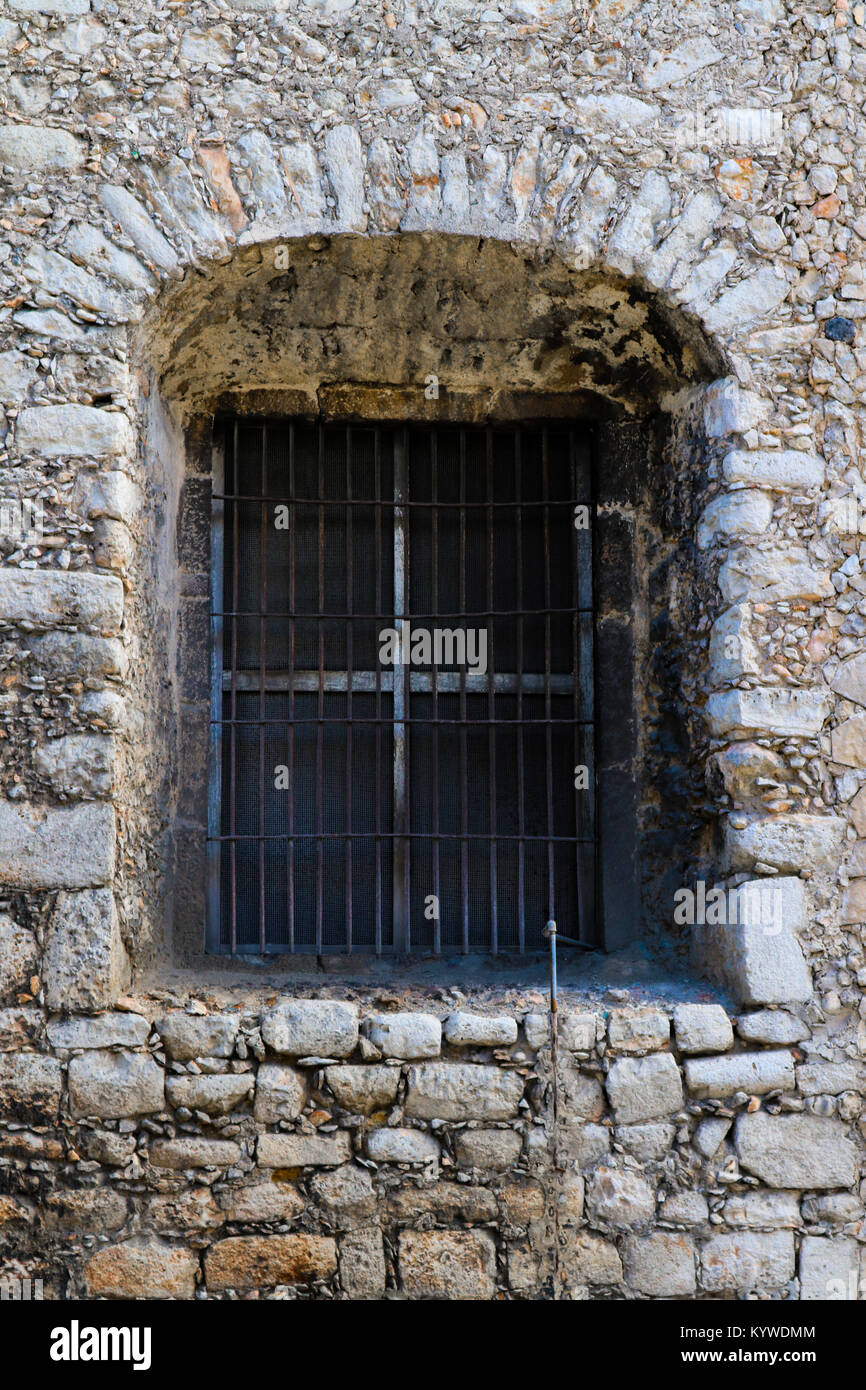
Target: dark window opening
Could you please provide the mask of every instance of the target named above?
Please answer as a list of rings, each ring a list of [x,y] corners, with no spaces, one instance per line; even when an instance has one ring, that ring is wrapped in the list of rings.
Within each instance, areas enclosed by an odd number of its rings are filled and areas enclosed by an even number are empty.
[[[542,949],[544,923],[555,916],[561,932],[595,944],[595,776],[590,438],[588,430],[559,423],[516,427],[376,426],[243,419],[226,424],[214,479],[209,844],[209,950],[234,953],[527,953]]]

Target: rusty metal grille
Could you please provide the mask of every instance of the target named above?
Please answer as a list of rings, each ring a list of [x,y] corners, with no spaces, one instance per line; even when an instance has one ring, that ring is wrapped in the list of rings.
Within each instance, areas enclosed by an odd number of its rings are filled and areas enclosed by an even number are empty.
[[[594,767],[592,566],[590,530],[577,524],[576,508],[591,506],[588,433],[570,427],[338,426],[306,421],[238,419],[225,424],[216,454],[213,490],[209,950],[234,953],[527,953],[542,949],[544,922],[556,916],[562,931],[594,944]],[[462,661],[458,636],[427,653],[419,629],[435,644],[437,633],[477,634]],[[408,634],[410,639],[388,654],[383,633]],[[577,786],[577,767],[587,768],[588,787]]]

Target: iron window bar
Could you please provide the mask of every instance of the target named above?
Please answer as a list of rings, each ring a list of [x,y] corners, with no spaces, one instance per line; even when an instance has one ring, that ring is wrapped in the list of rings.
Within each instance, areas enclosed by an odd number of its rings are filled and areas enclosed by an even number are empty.
[[[542,951],[544,921],[557,913],[577,922],[582,945],[594,944],[593,674],[591,538],[571,523],[576,506],[591,502],[588,443],[568,427],[336,426],[279,420],[233,420],[223,432],[213,482],[209,948],[234,954],[286,952]],[[397,628],[406,618],[416,629],[422,620],[488,622],[491,639],[486,670],[411,669],[408,663],[355,662],[356,648],[370,654],[371,624]],[[288,794],[279,808],[269,781],[275,736],[285,749]],[[589,794],[560,795],[572,777],[572,762],[590,769]],[[270,527],[275,508],[286,510],[285,546],[279,548]],[[437,907],[428,929],[418,921],[426,885]],[[333,827],[337,785],[342,788],[338,830]],[[566,872],[560,851],[571,846],[573,869]],[[498,639],[515,659],[499,663]],[[565,763],[559,733],[570,740]],[[568,624],[568,643],[553,631]],[[479,912],[478,882],[487,884]],[[487,855],[482,877],[477,850]]]

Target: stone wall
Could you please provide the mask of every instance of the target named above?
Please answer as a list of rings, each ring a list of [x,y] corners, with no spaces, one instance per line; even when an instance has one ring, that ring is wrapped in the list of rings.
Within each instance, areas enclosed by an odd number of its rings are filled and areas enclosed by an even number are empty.
[[[615,0],[505,0],[499,4],[240,0],[217,7],[85,0],[5,0],[0,11],[0,483],[3,498],[43,506],[41,533],[0,534],[0,890],[1,1234],[4,1267],[43,1277],[54,1294],[185,1296],[277,1289],[332,1295],[481,1296],[824,1296],[830,1279],[850,1292],[861,1244],[866,955],[866,687],[862,441],[866,26],[861,5],[741,0],[728,8]],[[198,533],[183,530],[184,498],[205,482],[194,429],[223,400],[350,412],[362,400],[412,418],[431,370],[455,419],[537,404],[610,420],[664,416],[668,453],[646,539],[653,622],[640,656],[653,784],[643,811],[654,842],[651,932],[677,943],[664,903],[700,876],[742,896],[752,878],[776,884],[785,915],[771,934],[756,920],[694,932],[693,957],[737,1016],[736,1033],[676,952],[680,999],[704,1000],[699,1014],[643,993],[639,1013],[584,992],[562,1019],[555,1101],[542,993],[454,989],[454,975],[395,996],[329,987],[325,974],[292,984],[269,964],[212,987],[192,969],[171,986],[171,905],[201,850],[179,754],[196,735],[183,719],[202,697],[178,663],[179,629],[206,617]],[[401,338],[401,320],[413,295],[423,307]]]

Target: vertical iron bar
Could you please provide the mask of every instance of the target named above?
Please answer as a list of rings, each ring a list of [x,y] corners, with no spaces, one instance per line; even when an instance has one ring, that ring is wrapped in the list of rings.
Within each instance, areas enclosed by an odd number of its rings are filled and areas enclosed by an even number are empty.
[[[324,677],[324,622],[323,618],[325,597],[324,570],[324,508],[321,504],[324,498],[324,426],[319,422],[317,434],[318,496],[320,504],[318,510],[318,678],[316,766],[316,813],[317,839],[316,900],[316,953],[321,957],[323,941],[323,785],[324,780],[323,757]]]
[[[578,531],[575,524],[576,519],[573,513],[571,525],[571,558],[573,581],[572,661],[574,699],[573,707],[574,723],[574,744],[573,751],[575,768],[582,764],[581,733],[580,719],[585,712],[582,708],[583,671],[580,658],[579,635],[581,597],[580,592],[580,573],[581,557]],[[575,772],[575,861],[577,906],[577,928],[574,934],[579,940],[583,939],[585,895],[583,877],[583,799],[582,792],[577,788]],[[583,500],[583,488],[578,500],[577,474],[574,431],[569,429],[569,457],[570,495],[575,504]]]
[[[433,822],[434,832],[433,855],[433,889],[435,901],[434,933],[433,948],[437,956],[441,954],[441,900],[440,896],[439,745],[438,668],[434,662],[432,669],[433,737]],[[438,611],[439,599],[438,513],[438,437],[434,426],[430,434],[431,466],[431,500],[433,504],[431,511],[432,541],[432,591],[430,607],[433,612]]]
[[[347,682],[347,739],[346,762],[346,851],[345,882],[347,923],[346,930],[346,952],[351,954],[353,933],[352,910],[353,903],[352,882],[352,856],[353,730],[352,726],[353,712],[352,694],[353,690],[353,557],[352,534],[352,443],[351,426],[347,426],[346,436],[346,610],[348,615],[346,638]]]
[[[289,949],[294,953],[295,943],[294,916],[294,730],[295,701],[294,696],[295,652],[295,617],[296,511],[294,500],[295,488],[295,426],[293,422],[289,427],[290,563],[289,596],[289,723],[289,795],[288,885]]]
[[[375,682],[376,688],[375,719],[375,901],[375,948],[377,956],[382,954],[382,831],[381,819],[382,739],[382,689],[381,666],[377,646],[375,660]],[[380,431],[377,426],[374,432],[374,495],[376,500],[375,511],[375,608],[377,614],[382,614],[382,513]]]
[[[466,710],[466,673],[464,664],[460,672],[460,746],[461,866],[462,942],[462,952],[469,953],[469,872],[468,839],[468,760]],[[458,606],[461,615],[465,614],[466,606],[466,432],[461,426],[459,433],[459,588]]]
[[[545,709],[545,761],[548,849],[548,915],[552,920],[555,916],[554,869],[553,820],[552,754],[552,730],[550,722],[552,715],[551,692],[551,618],[549,610],[551,605],[551,587],[549,541],[549,477],[549,438],[547,426],[542,429],[542,494],[545,505],[542,510],[543,520],[543,561],[545,618],[544,687]]]
[[[237,760],[236,737],[237,702],[237,648],[239,565],[239,520],[238,515],[239,505],[236,499],[233,503],[232,601],[231,686],[230,783],[230,833],[231,953],[236,955],[237,947]],[[240,491],[239,478],[238,443],[239,427],[236,419],[233,431],[233,490],[236,498]]]
[[[259,821],[259,942],[260,952],[265,954],[266,944],[265,849],[265,721],[266,715],[265,698],[267,667],[266,652],[267,571],[267,438],[267,423],[261,425],[261,534],[260,557],[259,644],[259,781],[258,787]]]
[[[488,685],[488,757],[489,761],[488,782],[490,840],[491,953],[498,954],[497,847],[496,752],[495,709],[495,673],[492,634],[488,633],[487,649],[488,655],[487,681]],[[487,605],[489,610],[493,610],[494,577],[493,488],[493,441],[491,427],[486,427],[486,480],[488,501],[487,514]],[[495,633],[495,619],[488,617],[488,621]]]
[[[212,496],[211,569],[210,590],[212,614],[211,618],[210,705],[208,809],[208,902],[207,943],[210,949],[219,949],[223,944],[223,923],[221,909],[221,890],[222,834],[221,814],[224,725],[224,695],[223,691],[225,583],[224,514],[226,431],[221,429],[218,434],[212,456],[211,492]]]
[[[517,597],[518,618],[517,627],[517,723],[516,727],[518,800],[518,942],[520,954],[525,951],[525,848],[524,844],[525,822],[525,783],[523,705],[523,658],[524,642],[522,513],[521,505],[522,493],[522,456],[521,451],[522,437],[519,427],[514,431],[515,463],[515,526]]]
[[[404,430],[397,428],[393,436],[394,482],[394,624],[401,636],[398,646],[399,661],[393,667],[394,818],[393,863],[393,932],[395,953],[405,954],[408,948],[408,923],[406,917],[406,901],[407,845],[404,838],[406,830],[406,668],[402,646],[402,621],[406,604],[406,546],[407,518],[405,508],[401,505],[406,499],[406,439]]]

